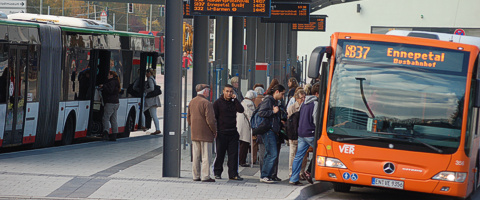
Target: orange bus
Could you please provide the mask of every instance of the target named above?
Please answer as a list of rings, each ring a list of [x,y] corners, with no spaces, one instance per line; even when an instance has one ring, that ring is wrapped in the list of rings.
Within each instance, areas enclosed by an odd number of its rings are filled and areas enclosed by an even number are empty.
[[[312,53],[308,74],[310,78],[320,78],[320,93],[316,132],[317,141],[315,150],[316,160],[314,177],[318,181],[332,182],[336,192],[348,192],[352,186],[364,186],[388,188],[452,196],[465,198],[478,188],[479,144],[480,75],[477,70],[479,66],[479,47],[474,45],[414,37],[352,33],[334,33],[331,38],[331,46],[316,48]],[[324,55],[328,60],[328,65],[321,65]]]

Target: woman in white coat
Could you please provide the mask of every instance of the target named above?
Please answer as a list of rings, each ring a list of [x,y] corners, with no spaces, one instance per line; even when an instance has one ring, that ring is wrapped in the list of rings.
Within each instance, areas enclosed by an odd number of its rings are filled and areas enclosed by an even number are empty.
[[[250,120],[252,115],[255,110],[255,105],[253,101],[257,95],[255,91],[249,90],[244,97],[244,99],[241,103],[244,108],[244,113],[237,113],[237,129],[239,133],[240,146],[239,159],[239,164],[243,167],[247,167],[249,166],[246,161],[248,150],[250,146],[251,138],[251,133]]]

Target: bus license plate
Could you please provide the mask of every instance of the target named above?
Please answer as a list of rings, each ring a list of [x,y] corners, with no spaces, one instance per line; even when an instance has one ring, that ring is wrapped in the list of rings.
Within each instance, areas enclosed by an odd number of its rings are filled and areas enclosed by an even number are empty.
[[[404,182],[402,181],[390,180],[386,179],[372,178],[372,184],[373,186],[377,186],[391,188],[400,189],[404,189]]]

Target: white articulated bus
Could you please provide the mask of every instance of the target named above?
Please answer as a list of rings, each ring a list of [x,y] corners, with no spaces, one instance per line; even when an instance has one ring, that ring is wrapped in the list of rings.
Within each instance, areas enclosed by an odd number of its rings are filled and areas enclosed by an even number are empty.
[[[144,80],[145,68],[156,68],[157,54],[154,49],[154,37],[148,35],[128,32],[114,31],[108,26],[92,20],[29,14],[15,14],[7,16],[10,19],[0,19],[0,147],[6,147],[30,144],[34,147],[43,147],[52,146],[56,142],[63,144],[70,144],[77,138],[100,135],[103,128],[101,121],[103,109],[97,86],[105,82],[109,71],[116,71],[120,78],[120,85],[122,89],[117,119],[121,136],[128,137],[131,131],[138,127],[140,109],[142,102],[141,97],[134,97],[128,94],[126,89],[137,79]]]

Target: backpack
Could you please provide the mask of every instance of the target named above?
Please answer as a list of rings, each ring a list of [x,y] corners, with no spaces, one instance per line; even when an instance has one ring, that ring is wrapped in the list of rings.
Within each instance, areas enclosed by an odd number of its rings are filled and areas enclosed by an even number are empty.
[[[264,118],[259,116],[258,113],[260,106],[261,105],[259,105],[252,115],[250,122],[252,130],[252,135],[262,135],[264,134],[271,129],[272,129],[272,123],[270,119],[268,118]]]
[[[287,136],[289,140],[298,140],[298,129],[299,123],[300,113],[301,112],[297,111],[290,116],[287,121]]]

